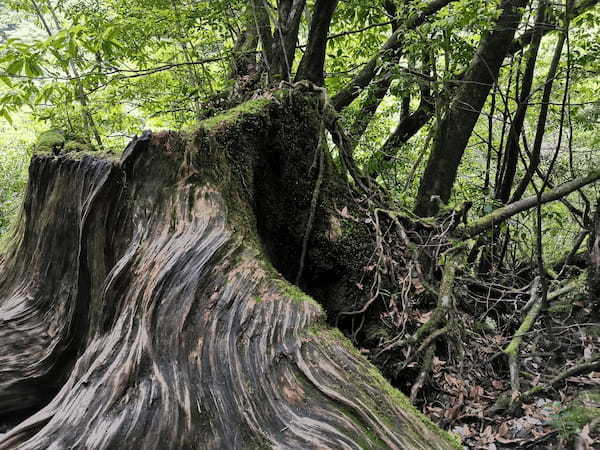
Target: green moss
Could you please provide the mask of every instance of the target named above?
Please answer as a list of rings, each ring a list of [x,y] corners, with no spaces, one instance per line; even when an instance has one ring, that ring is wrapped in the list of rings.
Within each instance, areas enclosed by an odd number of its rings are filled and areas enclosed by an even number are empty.
[[[441,429],[426,416],[410,403],[409,399],[402,393],[398,390],[392,387],[375,366],[369,364],[366,375],[369,379],[368,384],[385,393],[387,397],[401,409],[416,417],[428,428],[433,432],[448,442],[453,447],[459,449],[463,448],[459,436]],[[364,360],[364,358],[348,338],[337,328],[329,329],[318,328],[310,330],[311,334],[320,339],[327,338],[336,342],[356,356]],[[380,411],[384,405],[376,399],[373,399],[374,403],[373,408]],[[385,414],[392,415],[394,411],[383,411],[382,419],[386,420]],[[364,383],[365,379],[357,379],[357,384]],[[388,424],[392,427],[395,425],[388,419]]]
[[[564,439],[568,439],[579,433],[584,426],[600,416],[600,408],[595,406],[600,403],[600,392],[583,392],[576,397],[568,406],[560,411],[552,422],[553,425]]]
[[[600,326],[591,326],[586,329],[586,333],[588,336],[599,337],[600,337]]]
[[[382,390],[400,407],[404,410],[411,413],[420,419],[423,424],[433,432],[441,437],[448,442],[454,447],[461,450],[463,447],[459,436],[441,429],[428,417],[416,408],[403,393],[391,386],[376,367],[372,366],[369,371],[370,376],[374,379],[376,385]]]
[[[200,126],[208,130],[225,127],[229,125],[234,124],[246,116],[260,114],[265,107],[274,100],[267,98],[262,98],[254,99],[241,104],[220,114],[204,120],[200,122]]]
[[[66,135],[61,129],[51,129],[39,135],[34,146],[34,152],[40,154],[51,154],[56,152],[65,153],[83,153],[87,154],[95,152],[95,148],[84,138],[74,135]]]
[[[92,152],[95,150],[93,146],[79,141],[73,140],[68,140],[64,145],[63,151],[66,153],[73,152],[80,152],[87,153]]]
[[[377,448],[386,448],[387,446],[385,442],[372,430],[364,427],[364,425],[360,419],[348,408],[344,406],[338,406],[338,410],[354,423],[357,428],[362,430],[365,438],[358,442],[361,448],[372,448],[373,444],[377,444]]]
[[[298,303],[309,302],[319,305],[313,298],[306,294],[296,286],[288,282],[279,279],[275,279],[274,282],[283,292],[283,294],[294,301]]]
[[[58,129],[51,129],[47,131],[40,134],[34,147],[34,151],[40,153],[50,153],[54,150],[58,149],[62,149],[65,143],[65,135],[63,131]]]
[[[260,296],[256,296],[255,299],[255,300],[257,303],[261,303],[263,300],[264,299]]]
[[[551,314],[559,314],[571,312],[572,306],[570,302],[558,302],[560,303],[555,303],[548,307],[547,311]]]
[[[429,320],[420,326],[416,331],[414,337],[414,342],[420,342],[430,334],[438,329],[440,324],[444,322],[448,308],[438,307],[433,310],[433,311]]]

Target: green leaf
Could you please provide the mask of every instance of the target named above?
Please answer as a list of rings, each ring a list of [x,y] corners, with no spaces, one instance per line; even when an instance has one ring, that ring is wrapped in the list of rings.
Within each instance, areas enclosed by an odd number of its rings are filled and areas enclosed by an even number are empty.
[[[23,60],[19,59],[14,61],[8,66],[6,70],[8,74],[13,75],[18,75],[21,73],[23,66]]]
[[[4,76],[0,76],[0,81],[2,81],[7,87],[12,88],[14,86],[9,77]]]
[[[10,114],[5,109],[1,109],[3,110],[0,110],[0,116],[4,118],[12,127],[13,124],[13,120]]]

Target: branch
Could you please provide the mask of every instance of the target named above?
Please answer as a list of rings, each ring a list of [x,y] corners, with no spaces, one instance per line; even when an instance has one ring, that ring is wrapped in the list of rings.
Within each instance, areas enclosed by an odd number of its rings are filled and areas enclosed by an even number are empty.
[[[409,30],[416,28],[424,23],[427,18],[436,13],[444,7],[457,0],[432,0],[422,11],[408,18],[406,23],[392,34],[377,53],[351,81],[332,98],[332,103],[337,111],[342,110],[358,97],[362,91],[374,78],[378,72],[381,65],[380,59],[388,54],[393,53],[402,47],[403,39],[403,35]]]
[[[434,113],[434,108],[420,110],[418,115],[411,115],[410,122],[405,124],[409,131],[399,140],[399,144],[403,143],[415,134],[426,124],[430,121]],[[513,55],[527,47],[531,42],[532,37],[534,33],[534,29],[530,29],[522,34],[519,38],[515,39],[509,48],[508,55]],[[574,9],[572,17],[578,17],[592,7],[598,4],[600,0],[582,0]],[[462,71],[454,77],[448,82],[448,86],[452,86],[457,87],[463,79],[466,71]],[[550,24],[542,27],[541,32],[543,36],[551,32],[558,30],[558,25]],[[342,108],[348,106],[343,104]],[[360,93],[359,91],[356,95],[357,97]],[[342,90],[338,95],[344,91]]]
[[[499,224],[513,216],[538,205],[537,195],[533,195],[498,209],[487,215],[476,220],[467,226],[460,227],[456,230],[464,237],[471,238]],[[600,170],[596,170],[583,177],[578,178],[562,184],[544,193],[541,197],[540,205],[557,200],[589,184],[596,182],[600,177]]]
[[[306,4],[306,0],[283,0],[278,3],[278,24],[273,38],[274,42],[274,48],[273,53],[274,61],[272,65],[272,71],[274,75],[279,75],[285,80],[291,79],[291,73],[294,61],[294,55],[298,39],[299,28],[303,12]]]
[[[273,49],[274,45],[273,37],[271,33],[271,22],[265,1],[266,0],[252,0],[251,3],[255,24],[261,44],[263,57],[269,73],[271,73],[271,65],[274,61]]]
[[[519,403],[530,401],[535,395],[539,395],[549,391],[560,382],[570,377],[582,375],[590,372],[600,370],[600,356],[596,355],[596,356],[587,361],[582,362],[560,373],[553,378],[545,385],[533,387],[524,393],[519,399]]]
[[[533,28],[523,32],[519,38],[515,39],[510,49],[510,54],[514,54],[522,50],[528,46],[534,33],[536,32]],[[598,4],[600,0],[580,0],[572,10],[571,19],[576,18]],[[554,23],[548,23],[542,29],[542,35],[544,35],[557,30],[561,27]]]
[[[528,333],[534,324],[545,303],[546,297],[546,292],[538,293],[541,283],[541,277],[538,275],[534,280],[530,292],[530,301],[533,305],[529,311],[509,344],[503,351],[508,358],[509,362],[511,389],[512,393],[511,397],[513,400],[517,398],[520,392],[519,367],[519,352],[522,341],[524,335]]]

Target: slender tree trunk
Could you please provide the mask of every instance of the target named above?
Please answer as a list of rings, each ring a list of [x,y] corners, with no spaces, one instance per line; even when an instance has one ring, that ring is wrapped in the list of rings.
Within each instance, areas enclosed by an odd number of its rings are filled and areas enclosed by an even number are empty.
[[[432,58],[428,55],[424,55],[422,69],[425,79],[419,80],[420,88],[420,104],[414,112],[407,111],[407,114],[401,115],[397,126],[393,132],[386,140],[380,151],[385,161],[391,161],[397,154],[400,148],[413,136],[422,128],[424,117],[431,118],[430,113],[435,110],[435,101],[431,93],[430,81]]]
[[[271,79],[276,74],[277,70],[274,51],[274,42],[271,27],[271,23],[268,8],[267,0],[251,0],[253,18],[261,46],[261,52],[264,66]]]
[[[595,318],[600,318],[600,314],[598,312],[598,307],[600,304],[600,199],[597,203],[593,216],[593,222],[591,225],[591,231],[589,237],[588,245],[589,265],[587,271],[587,286],[590,297],[591,308],[595,313]]]
[[[69,60],[69,67],[73,73],[72,75],[69,70],[65,70],[68,77],[74,77],[76,86],[75,91],[75,95],[82,107],[85,123],[88,129],[92,134],[96,142],[100,149],[103,149],[103,142],[89,106],[89,100],[82,83],[79,72],[73,62]],[[30,0],[49,37],[53,37],[53,33],[41,9],[35,0]],[[53,9],[49,9],[54,20],[56,28],[59,32],[61,29],[61,24],[56,14]]]
[[[431,200],[435,195],[444,202],[448,202],[463,154],[486,99],[497,78],[503,61],[513,40],[514,35],[522,16],[522,9],[528,0],[503,0],[500,7],[501,11],[494,28],[482,41],[445,116],[440,124],[424,174],[420,184],[415,210],[419,216],[431,216],[437,214],[438,202]]]
[[[324,86],[324,67],[329,29],[333,16],[339,0],[316,0],[312,17],[309,37],[306,49],[301,61],[296,77],[296,81],[303,80],[308,80],[320,86]]]
[[[416,28],[425,23],[426,19],[448,5],[457,0],[431,0],[418,14],[409,16],[408,20],[395,31],[387,40],[381,48],[377,55],[370,59],[354,78],[332,98],[332,103],[337,110],[340,111],[352,103],[360,94],[374,79],[377,75],[382,64],[387,62],[392,58],[398,58],[402,50],[403,40],[403,31]]]
[[[359,141],[368,127],[381,103],[387,94],[393,80],[392,76],[386,76],[378,80],[368,92],[361,105],[360,110],[352,124],[349,128],[349,133],[355,144]],[[397,14],[397,9],[395,3],[389,0],[385,0],[383,4],[387,14],[392,20],[392,33],[398,30],[399,22],[396,18]]]
[[[278,25],[275,34],[274,39],[277,45],[280,71],[282,78],[286,80],[290,80],[294,62],[294,57],[298,40],[299,27],[306,4],[306,0],[284,0],[279,2],[279,12]]]
[[[259,40],[256,27],[252,24],[249,24],[240,34],[237,39],[233,49],[233,55],[229,78],[235,80],[255,73],[257,69],[256,51]]]
[[[511,199],[512,202],[517,201],[522,197],[536,172],[539,166],[543,141],[546,131],[550,103],[553,87],[561,60],[564,46],[566,39],[566,33],[561,33],[556,44],[552,60],[546,76],[537,123],[535,136],[528,167],[524,176],[516,188]]]
[[[399,142],[404,143],[414,135],[434,117],[435,112],[435,108],[425,105],[421,105],[408,119],[409,119],[397,132]],[[344,88],[331,100],[336,108],[342,109],[352,102],[360,93],[368,83],[364,85],[360,83],[358,77],[353,91],[349,86]],[[509,48],[508,55],[513,55],[525,49],[530,43],[534,30],[528,30],[512,42]],[[597,4],[600,0],[581,0],[573,9],[572,17],[576,17],[584,13]],[[559,27],[553,23],[541,27],[542,35],[544,36],[553,31],[557,30]],[[451,84],[460,85],[466,73],[463,72],[455,77]]]
[[[525,57],[526,61],[518,103],[517,110],[511,124],[507,139],[506,148],[504,152],[504,157],[505,161],[504,166],[503,176],[499,184],[496,188],[495,199],[504,204],[510,200],[510,195],[513,185],[519,159],[520,149],[520,137],[522,132],[531,94],[535,68],[542,36],[541,28],[545,22],[545,13],[547,6],[546,1],[541,0],[539,4],[534,27],[536,31],[533,35]]]

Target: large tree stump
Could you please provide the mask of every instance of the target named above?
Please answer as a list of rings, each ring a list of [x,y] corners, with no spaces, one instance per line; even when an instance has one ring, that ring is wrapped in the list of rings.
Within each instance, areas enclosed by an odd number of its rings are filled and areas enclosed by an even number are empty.
[[[0,449],[125,448],[161,449],[180,448],[371,448],[442,449],[457,446],[451,438],[418,413],[338,331],[327,326],[322,307],[285,279],[271,264],[275,252],[288,251],[275,265],[284,273],[299,250],[289,250],[302,234],[316,174],[310,171],[319,134],[318,111],[313,101],[287,95],[254,101],[202,124],[193,134],[147,133],[130,144],[120,161],[97,157],[37,155],[32,159],[28,190],[19,227],[11,246],[0,261],[0,415],[5,434],[0,434]],[[321,206],[315,226],[320,231],[327,226]],[[282,201],[294,202],[277,216]],[[331,163],[325,175],[332,178]]]

